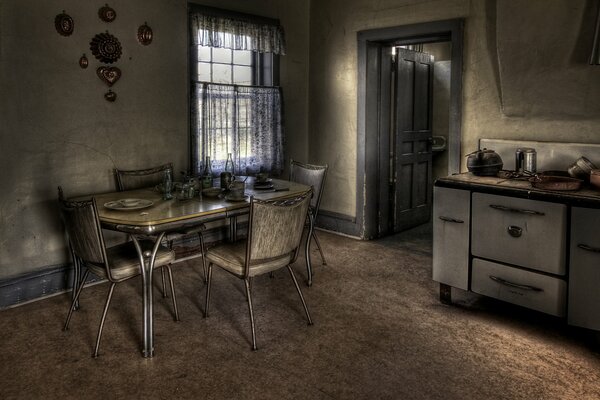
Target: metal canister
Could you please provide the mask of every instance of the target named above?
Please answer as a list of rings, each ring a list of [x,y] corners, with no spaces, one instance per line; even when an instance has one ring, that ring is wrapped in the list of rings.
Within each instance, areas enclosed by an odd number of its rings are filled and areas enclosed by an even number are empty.
[[[228,190],[229,190],[229,186],[230,186],[234,179],[232,174],[229,172],[224,172],[226,171],[220,173],[220,185],[221,189]]]
[[[533,173],[537,172],[537,157],[536,150],[532,148],[517,148],[515,155],[515,172],[528,172]]]

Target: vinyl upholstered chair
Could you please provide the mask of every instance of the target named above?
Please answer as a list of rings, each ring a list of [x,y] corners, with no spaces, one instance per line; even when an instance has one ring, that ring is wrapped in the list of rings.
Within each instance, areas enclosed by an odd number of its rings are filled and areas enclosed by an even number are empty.
[[[319,209],[328,168],[328,164],[322,165],[316,165],[303,163],[292,160],[290,162],[290,171],[289,180],[295,182],[303,184],[312,187],[313,191],[313,195],[308,212],[307,224],[308,228],[307,241],[314,240],[320,254],[323,265],[328,265],[314,227]],[[312,275],[313,275],[310,258],[310,241],[306,247],[306,251],[308,282],[309,287],[312,283]]]
[[[313,324],[305,301],[291,266],[297,258],[310,199],[310,193],[289,200],[275,201],[260,201],[251,197],[247,240],[234,243],[228,243],[217,246],[209,250],[206,255],[208,263],[208,280],[206,292],[205,317],[209,315],[210,294],[213,266],[217,266],[243,280],[245,284],[252,332],[252,349],[256,351],[256,333],[251,291],[251,279],[256,276],[268,273],[283,268],[287,268],[298,293],[308,320],[309,326]]]
[[[97,276],[108,280],[110,285],[98,331],[93,356],[97,358],[104,324],[116,284],[120,283],[140,275],[140,261],[143,261],[135,247],[135,243],[131,241],[111,247],[106,248],[97,210],[95,199],[83,201],[73,201],[65,200],[61,189],[59,186],[59,201],[61,214],[68,236],[69,244],[76,263],[76,270],[80,267],[86,267],[85,272],[75,287],[76,291],[71,304],[63,330],[68,330],[70,321],[89,273],[93,272]],[[166,267],[170,277],[172,274],[170,265],[175,259],[173,251],[157,243],[158,248],[155,258],[155,267]],[[154,242],[141,240],[139,244],[143,255],[148,256],[152,253]],[[175,320],[179,319],[175,292],[172,278],[170,286]]]
[[[169,170],[173,171],[173,167],[172,163],[167,163],[155,167],[137,170],[127,170],[115,169],[116,178],[119,191],[132,190],[147,187],[153,187],[162,183],[165,171]],[[175,263],[202,256],[205,248],[202,232],[206,227],[203,225],[198,225],[179,232],[166,233],[165,240],[167,241],[169,248],[173,249],[173,244],[175,240],[183,239],[187,237],[196,236],[198,237],[201,250],[185,257],[176,258]],[[164,270],[161,271],[163,290],[163,296],[166,296],[166,288]],[[205,280],[207,275],[206,268],[206,263],[203,256],[202,264],[204,277]]]

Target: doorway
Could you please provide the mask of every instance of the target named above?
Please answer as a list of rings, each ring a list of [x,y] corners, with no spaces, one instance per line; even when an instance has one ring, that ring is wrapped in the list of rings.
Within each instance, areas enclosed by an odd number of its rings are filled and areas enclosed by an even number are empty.
[[[358,138],[357,205],[357,219],[363,223],[362,238],[369,239],[402,231],[428,222],[431,214],[433,178],[457,172],[460,168],[460,137],[462,78],[462,20],[450,20],[358,32],[359,82]],[[441,64],[435,65],[436,57]]]

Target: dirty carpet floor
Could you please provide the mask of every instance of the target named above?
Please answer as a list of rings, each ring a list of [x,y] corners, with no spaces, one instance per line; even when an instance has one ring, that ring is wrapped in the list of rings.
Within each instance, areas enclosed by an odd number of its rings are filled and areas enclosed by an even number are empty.
[[[155,358],[145,359],[140,356],[141,330],[141,284],[136,279],[117,286],[109,313],[98,359],[90,357],[108,285],[102,284],[86,288],[82,295],[82,308],[74,314],[69,332],[61,331],[70,298],[64,294],[0,312],[0,399],[117,399],[136,398],[159,399],[511,399],[600,399],[600,355],[595,334],[566,326],[565,321],[468,293],[453,291],[454,305],[442,305],[438,300],[438,285],[431,280],[431,232],[425,227],[380,240],[363,242],[319,231],[329,264],[322,267],[318,253],[312,252],[315,274],[313,287],[302,287],[315,324],[308,327],[300,302],[286,270],[254,279],[253,293],[259,351],[250,351],[250,332],[243,282],[218,269],[214,272],[210,318],[203,319],[205,287],[201,279],[201,267],[196,260],[173,267],[182,321],[173,322],[170,301],[155,291]],[[306,280],[303,257],[293,266],[300,280]]]

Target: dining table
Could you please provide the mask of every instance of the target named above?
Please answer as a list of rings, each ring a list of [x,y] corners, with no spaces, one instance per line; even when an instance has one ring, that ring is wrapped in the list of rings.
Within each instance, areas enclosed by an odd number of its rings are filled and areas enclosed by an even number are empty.
[[[229,236],[232,241],[237,235],[237,217],[248,214],[250,196],[263,200],[284,200],[308,193],[312,187],[290,181],[272,179],[272,188],[264,190],[255,189],[251,178],[245,182],[245,197],[232,199],[222,193],[216,196],[201,195],[182,200],[175,197],[166,201],[159,187],[152,187],[126,191],[114,192],[77,197],[80,199],[94,197],[98,206],[99,219],[103,229],[130,234],[139,256],[143,290],[143,344],[142,353],[143,357],[154,357],[153,328],[153,282],[152,278],[156,253],[166,233],[182,231],[208,222],[229,219]],[[155,240],[152,251],[142,252],[138,236]],[[310,232],[308,232],[305,251],[307,254],[310,249]],[[307,270],[311,275],[310,257],[307,256]]]

